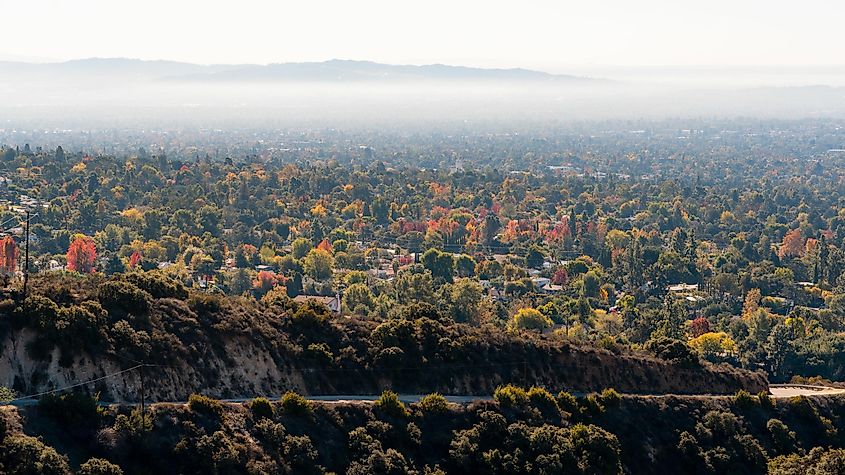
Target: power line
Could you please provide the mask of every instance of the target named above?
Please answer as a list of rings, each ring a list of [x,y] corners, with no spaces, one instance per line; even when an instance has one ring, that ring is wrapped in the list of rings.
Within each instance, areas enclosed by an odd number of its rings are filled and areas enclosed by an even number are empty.
[[[24,396],[10,400],[9,403],[31,399],[50,394],[63,391],[77,387],[86,385],[106,379],[128,372],[133,371],[143,366],[144,365],[136,365],[136,366],[123,370],[86,381],[63,387],[30,395]]]

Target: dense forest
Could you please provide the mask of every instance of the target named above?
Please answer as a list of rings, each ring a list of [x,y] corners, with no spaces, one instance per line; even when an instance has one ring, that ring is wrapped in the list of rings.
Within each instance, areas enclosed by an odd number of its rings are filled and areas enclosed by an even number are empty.
[[[565,137],[510,134],[466,137],[378,136],[376,141],[342,146],[332,131],[272,151],[217,157],[144,150],[121,155],[25,145],[0,147],[0,398],[25,405],[2,409],[0,471],[15,473],[120,473],[451,473],[469,468],[475,473],[650,473],[668,465],[699,473],[842,473],[841,401],[835,397],[771,399],[769,382],[842,380],[845,372],[845,156],[833,147],[840,128],[774,124],[770,128],[642,130]],[[475,395],[474,403],[457,406],[436,395],[405,405],[395,394]],[[379,395],[378,402],[310,402],[300,395]],[[128,405],[143,398],[154,405],[144,414]]]
[[[581,154],[553,151],[554,136],[545,142],[515,136],[470,142],[460,156],[435,144],[413,151],[421,142],[384,137],[380,147],[322,148],[313,139],[290,160],[273,158],[181,160],[140,151],[130,156],[93,155],[27,147],[6,148],[2,154],[5,239],[3,264],[12,287],[21,286],[14,274],[21,266],[21,209],[31,209],[30,272],[52,275],[63,272],[110,275],[151,270],[209,294],[225,294],[262,302],[283,296],[324,302],[346,317],[375,322],[393,319],[412,303],[430,304],[459,324],[551,332],[568,341],[616,351],[639,350],[660,339],[680,340],[705,360],[766,372],[771,381],[784,381],[795,375],[841,379],[845,309],[843,267],[845,210],[841,185],[845,166],[841,153],[820,153],[808,158],[795,151],[817,149],[819,144],[792,129],[788,141],[775,125],[767,134],[761,127],[737,131],[681,130],[690,143],[681,154],[675,141],[653,132],[633,134],[625,145],[644,147],[621,158],[610,154],[616,135],[606,135]],[[410,153],[439,157],[445,168],[423,169],[407,165]],[[505,154],[504,167],[521,155],[523,170],[490,167],[490,154]],[[830,142],[838,129],[810,130]],[[376,159],[389,154],[395,161]]]

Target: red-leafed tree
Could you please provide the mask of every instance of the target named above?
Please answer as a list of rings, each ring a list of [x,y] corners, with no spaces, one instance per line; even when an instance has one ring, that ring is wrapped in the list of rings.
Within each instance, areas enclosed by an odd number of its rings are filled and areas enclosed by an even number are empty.
[[[96,248],[93,239],[87,236],[78,236],[72,242],[67,252],[67,269],[82,273],[91,273],[95,271],[96,261]]]
[[[5,236],[0,242],[0,273],[6,276],[10,276],[14,274],[16,270],[19,253],[17,245],[11,236]]]
[[[690,328],[691,336],[694,338],[698,337],[706,333],[710,332],[710,323],[708,319],[704,317],[698,317],[690,322]]]
[[[569,280],[569,276],[567,270],[563,267],[559,267],[553,275],[552,279],[552,283],[556,285],[566,285]]]
[[[132,253],[129,259],[129,268],[133,268],[137,267],[140,262],[142,258],[141,252],[136,250],[136,251]]]

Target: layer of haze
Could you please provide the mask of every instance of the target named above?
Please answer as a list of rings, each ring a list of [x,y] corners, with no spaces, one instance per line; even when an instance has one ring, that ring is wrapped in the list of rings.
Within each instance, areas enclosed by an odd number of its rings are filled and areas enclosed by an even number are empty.
[[[573,67],[599,65],[641,66],[645,65],[774,66],[843,65],[841,28],[845,20],[845,3],[826,0],[716,0],[696,2],[669,0],[609,0],[589,1],[534,0],[521,2],[489,0],[440,0],[409,2],[390,0],[241,1],[193,0],[150,0],[142,2],[122,2],[110,0],[31,0],[2,2],[5,41],[0,46],[0,59],[31,60],[64,60],[91,57],[123,57],[173,60],[198,63],[261,63],[319,61],[335,58],[418,64],[438,62],[488,67],[522,67],[573,74]]]
[[[486,0],[402,2],[384,0],[287,2],[243,0],[236,2],[185,0],[121,2],[110,0],[30,0],[2,2],[5,39],[0,46],[0,60],[34,63],[52,63],[84,58],[133,58],[216,65],[212,67],[160,63],[79,61],[62,65],[0,64],[0,130],[24,126],[71,127],[206,124],[213,125],[294,124],[347,125],[483,121],[500,123],[675,117],[845,117],[845,64],[841,28],[845,21],[845,3],[826,0],[784,1],[761,0],[690,2],[665,0],[547,1],[505,2]],[[582,77],[535,81],[481,79],[353,81],[344,76],[330,80],[221,79],[213,74],[240,65],[323,61],[333,58],[365,60],[393,64],[447,64],[488,68],[524,68]]]

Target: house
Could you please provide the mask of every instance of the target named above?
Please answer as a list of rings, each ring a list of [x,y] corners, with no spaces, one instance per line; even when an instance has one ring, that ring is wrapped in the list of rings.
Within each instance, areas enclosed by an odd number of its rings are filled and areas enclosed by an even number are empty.
[[[667,287],[667,290],[670,292],[681,293],[698,291],[699,287],[698,284],[690,284],[681,283],[677,284],[673,284]]]
[[[543,289],[546,286],[551,284],[551,279],[544,277],[532,277],[531,280],[534,286],[537,290]]]
[[[548,283],[542,287],[541,290],[546,293],[554,293],[562,291],[563,287],[561,285],[557,285],[550,283]]]
[[[293,301],[301,304],[310,301],[318,302],[324,305],[333,313],[337,315],[340,315],[342,307],[340,295],[330,296],[302,295],[298,295],[293,298]]]

